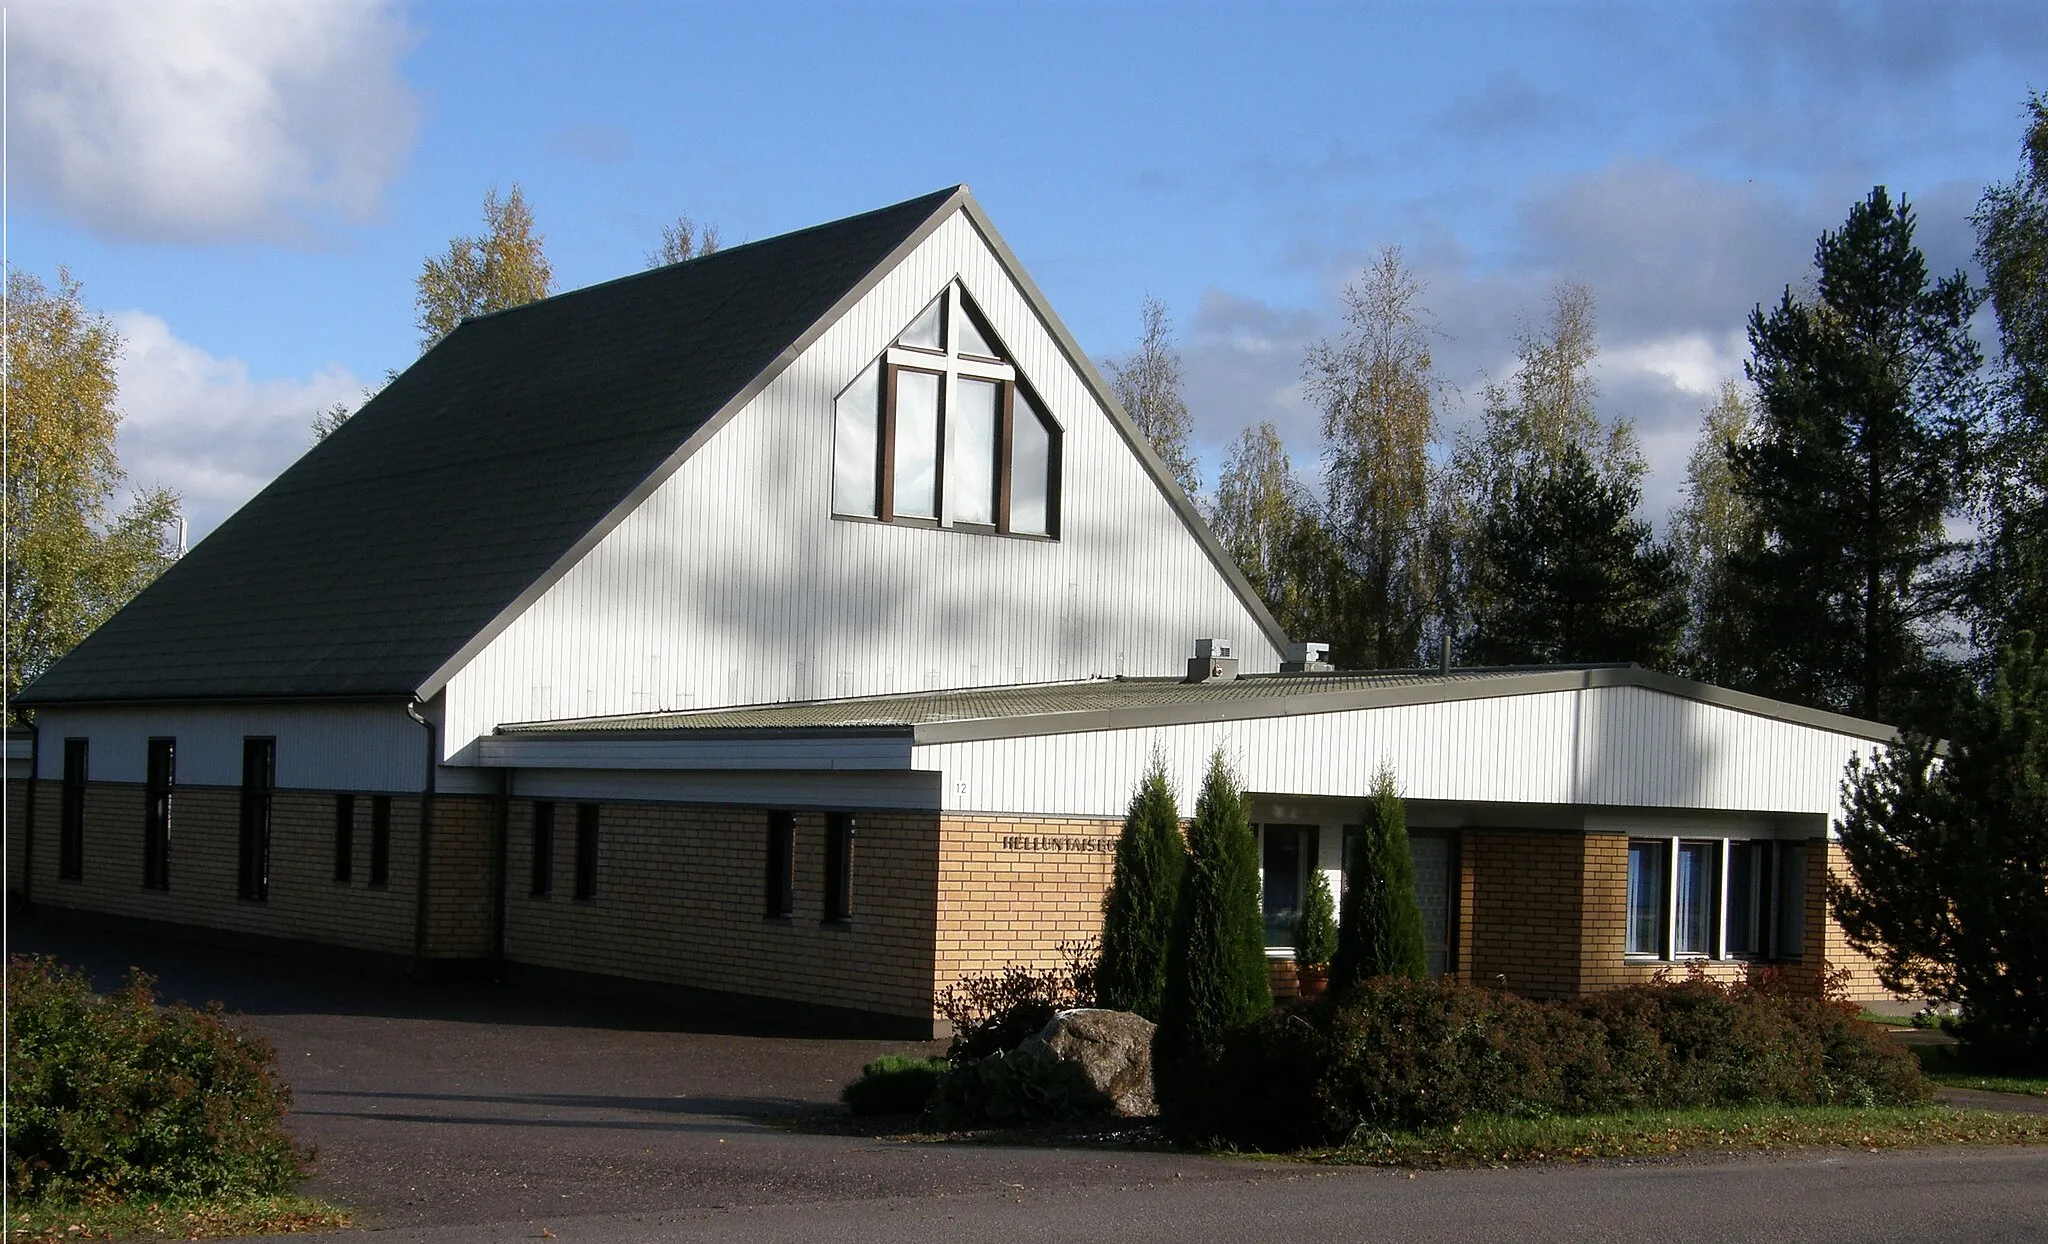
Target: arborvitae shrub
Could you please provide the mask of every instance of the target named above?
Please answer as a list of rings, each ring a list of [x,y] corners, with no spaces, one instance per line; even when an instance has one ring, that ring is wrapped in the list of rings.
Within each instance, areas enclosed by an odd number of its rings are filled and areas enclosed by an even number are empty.
[[[15,956],[7,965],[8,1074],[7,1177],[15,1197],[88,1201],[100,1197],[210,1197],[286,1193],[303,1173],[303,1157],[283,1125],[291,1091],[276,1074],[276,1053],[265,1040],[232,1028],[217,1003],[205,1010],[156,1004],[151,977],[135,972],[122,990],[96,997],[86,976],[47,957]]]
[[[1415,895],[1414,866],[1405,824],[1405,808],[1391,772],[1382,768],[1346,865],[1346,883],[1336,952],[1331,966],[1331,988],[1334,996],[1361,981],[1382,976],[1424,977],[1427,972],[1427,952],[1423,923]]]
[[[1104,900],[1100,966],[1096,980],[1101,1006],[1137,1013],[1155,1022],[1160,1018],[1175,912],[1186,867],[1187,850],[1181,832],[1178,809],[1162,764],[1155,759],[1133,797],[1118,840],[1112,885]]]
[[[1296,923],[1294,934],[1295,957],[1297,964],[1309,967],[1325,967],[1331,962],[1337,947],[1338,931],[1333,897],[1323,870],[1316,868],[1310,870],[1302,911]]]
[[[1266,966],[1256,847],[1239,790],[1221,752],[1212,757],[1188,836],[1189,860],[1178,908],[1161,1017],[1154,1044],[1155,1095],[1169,1124],[1193,1104],[1230,1028],[1255,1020],[1273,1005]]]

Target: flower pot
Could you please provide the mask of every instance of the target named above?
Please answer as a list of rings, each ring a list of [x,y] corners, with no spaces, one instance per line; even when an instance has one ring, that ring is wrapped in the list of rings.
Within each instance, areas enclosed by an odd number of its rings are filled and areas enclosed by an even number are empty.
[[[1306,1002],[1320,1002],[1327,992],[1329,980],[1329,971],[1327,965],[1297,965],[1297,975],[1299,996]]]

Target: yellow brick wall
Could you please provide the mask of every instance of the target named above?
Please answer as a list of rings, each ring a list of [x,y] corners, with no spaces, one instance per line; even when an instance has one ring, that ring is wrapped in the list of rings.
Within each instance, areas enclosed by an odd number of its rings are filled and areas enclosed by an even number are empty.
[[[1575,994],[1579,988],[1582,919],[1581,896],[1586,836],[1575,832],[1468,829],[1460,836],[1461,869],[1469,874],[1469,896],[1461,900],[1461,963],[1468,965],[1463,975],[1472,983],[1487,988],[1503,987],[1534,998]]]
[[[493,916],[492,865],[496,834],[496,801],[488,797],[436,795],[430,847],[430,887],[425,956],[438,959],[478,959],[492,956]],[[366,871],[367,857],[359,845],[358,858]]]
[[[860,813],[852,875],[853,919],[842,924],[824,922],[826,816],[800,812],[795,819],[795,911],[790,919],[766,918],[767,810],[649,804],[604,804],[600,810],[597,897],[586,902],[573,899],[577,805],[563,801],[556,806],[553,896],[531,898],[533,802],[515,799],[509,808],[506,957],[516,963],[921,1019],[931,1016],[940,829],[936,813]]]
[[[948,815],[940,823],[936,982],[940,990],[968,974],[997,970],[1012,964],[1045,967],[1063,962],[1060,944],[1099,936],[1102,900],[1111,882],[1119,821],[1113,819]]]
[[[267,901],[253,902],[238,898],[240,794],[237,788],[179,786],[173,797],[168,891],[149,890],[141,885],[145,797],[141,785],[95,782],[87,786],[82,879],[58,880],[58,849],[61,783],[44,780],[36,792],[32,900],[39,905],[118,914],[280,938],[312,940],[350,948],[410,955],[413,950],[419,797],[393,796],[389,886],[368,886],[369,798],[356,796],[355,883],[341,886],[332,879],[336,803],[332,793],[282,790],[273,793],[269,891]]]
[[[23,878],[23,862],[26,846],[26,805],[29,798],[29,783],[25,781],[7,781],[6,786],[6,811],[4,864],[6,871],[5,888],[11,893],[21,893]]]

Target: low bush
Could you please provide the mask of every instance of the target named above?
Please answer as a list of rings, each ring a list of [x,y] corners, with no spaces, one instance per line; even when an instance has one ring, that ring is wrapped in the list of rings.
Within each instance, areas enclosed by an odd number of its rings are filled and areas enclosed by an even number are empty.
[[[1011,965],[999,971],[968,976],[940,991],[937,1002],[940,1013],[951,1025],[953,1036],[946,1058],[957,1067],[977,1062],[992,1054],[1009,1052],[1025,1039],[1040,1032],[1059,1011],[1096,1005],[1097,942],[1090,939],[1060,944],[1063,962],[1051,968],[1033,968]]]
[[[909,1114],[922,1112],[930,1102],[941,1075],[951,1067],[945,1059],[920,1059],[899,1055],[885,1055],[864,1065],[860,1078],[842,1088],[841,1099],[855,1115]]]
[[[135,972],[122,990],[96,997],[85,975],[46,957],[16,957],[7,966],[9,1106],[6,1129],[7,1177],[15,1198],[83,1204],[116,1199],[257,1196],[287,1192],[303,1173],[305,1158],[283,1126],[291,1091],[277,1076],[275,1051],[263,1040],[232,1028],[217,1003],[205,1010],[157,1004],[151,978]]]
[[[1097,1096],[1080,1066],[1040,1053],[995,1052],[977,1061],[956,1065],[940,1077],[930,1110],[939,1121],[958,1128],[985,1125],[1005,1126],[1071,1120],[1092,1112],[1083,1104]]]
[[[1280,1012],[1231,1031],[1200,1099],[1169,1113],[1166,1123],[1181,1134],[1267,1149],[1340,1143],[1360,1132],[1393,1132],[1454,1125],[1470,1118],[1548,1118],[1629,1110],[1762,1105],[1909,1105],[1928,1101],[1933,1089],[1912,1056],[1844,1003],[1795,997],[1700,978],[1635,986],[1571,1000],[1535,1001],[1435,980],[1383,977],[1363,982],[1330,1005]]]

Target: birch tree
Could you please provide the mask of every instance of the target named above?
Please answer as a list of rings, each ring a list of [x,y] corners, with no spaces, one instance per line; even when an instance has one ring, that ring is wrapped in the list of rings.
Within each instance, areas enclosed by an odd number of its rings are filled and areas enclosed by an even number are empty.
[[[1142,336],[1138,349],[1126,358],[1106,361],[1112,392],[1186,495],[1192,498],[1200,494],[1200,471],[1187,444],[1193,422],[1182,393],[1183,359],[1173,341],[1171,321],[1164,303],[1148,295],[1141,304]]]

